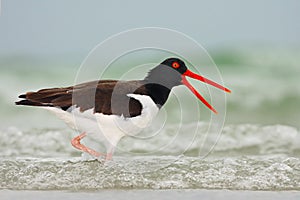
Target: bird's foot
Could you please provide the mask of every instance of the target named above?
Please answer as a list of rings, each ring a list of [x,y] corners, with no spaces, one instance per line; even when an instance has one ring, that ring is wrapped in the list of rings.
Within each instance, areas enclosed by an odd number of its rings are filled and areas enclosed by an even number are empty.
[[[88,147],[87,147],[80,143],[81,139],[82,139],[87,135],[86,133],[82,133],[71,140],[71,144],[76,148],[85,152],[93,156],[97,157],[104,156],[106,157],[106,155],[102,153],[96,151]]]
[[[107,161],[111,161],[112,159],[112,155],[114,154],[110,153],[107,153],[105,157],[105,163]]]

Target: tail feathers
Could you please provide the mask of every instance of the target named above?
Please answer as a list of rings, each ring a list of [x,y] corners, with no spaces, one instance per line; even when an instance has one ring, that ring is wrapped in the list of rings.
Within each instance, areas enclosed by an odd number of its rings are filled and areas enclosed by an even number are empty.
[[[42,89],[36,92],[28,92],[24,94],[19,95],[19,98],[23,98],[22,99],[14,103],[17,105],[31,106],[50,107],[58,107],[64,110],[67,110],[71,105],[72,107],[72,87],[67,87],[65,88],[56,88]]]
[[[21,105],[32,106],[48,106],[53,107],[53,104],[49,103],[45,103],[37,102],[29,100],[22,100],[14,103],[17,105]]]
[[[22,94],[17,97],[21,98],[26,98],[26,94]]]
[[[65,96],[65,95],[69,97],[70,94],[67,93],[67,89],[63,88],[59,89],[60,88],[55,88],[51,89],[43,89],[36,92],[28,92],[25,94],[23,94],[19,95],[19,98],[23,98],[24,99],[16,102],[15,103],[16,105],[35,106],[48,106],[52,107],[56,106],[61,107],[60,102],[56,102],[60,99]],[[67,105],[62,105],[64,106],[69,106]]]

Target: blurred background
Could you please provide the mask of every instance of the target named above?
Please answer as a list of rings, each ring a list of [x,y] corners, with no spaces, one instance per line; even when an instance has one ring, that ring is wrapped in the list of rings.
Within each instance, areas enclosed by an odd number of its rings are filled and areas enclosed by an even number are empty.
[[[288,125],[300,128],[300,86],[299,82],[300,72],[300,1],[294,0],[264,0],[240,1],[236,0],[220,1],[160,1],[156,0],[148,1],[99,1],[59,0],[43,1],[29,0],[25,1],[9,0],[1,0],[0,29],[0,129],[12,126],[23,128],[34,127],[64,127],[63,123],[43,110],[30,108],[16,107],[14,103],[20,93],[45,87],[67,86],[73,83],[78,69],[84,59],[95,46],[109,37],[122,31],[134,28],[147,27],[159,27],[173,29],[188,35],[202,45],[208,52],[219,68],[226,86],[232,89],[233,93],[227,96],[227,112],[226,123],[231,124],[249,123],[260,124],[279,124]]]
[[[236,194],[247,195],[241,190],[262,190],[277,191],[273,195],[266,193],[267,197],[278,196],[278,191],[291,190],[287,194],[296,195],[295,191],[300,191],[300,105],[300,0],[294,0],[205,0],[176,1],[172,0],[129,1],[119,0],[102,1],[96,0],[0,0],[0,188],[9,190],[0,190],[1,197],[12,190],[69,190],[71,195],[78,195],[78,191],[90,192],[98,191],[102,188],[108,189],[112,195],[119,194],[125,189],[163,189],[227,189],[218,193],[228,197],[228,190],[238,190]],[[81,64],[95,46],[112,36],[126,30],[144,27],[159,27],[175,30],[186,34],[204,47],[218,67],[225,86],[231,89],[232,93],[227,95],[227,114],[222,132],[208,132],[208,128],[215,127],[208,123],[212,113],[195,98],[187,88],[182,87],[172,90],[172,94],[152,125],[137,137],[128,137],[120,141],[114,158],[118,161],[101,166],[97,161],[85,162],[88,158],[78,159],[81,153],[70,145],[71,138],[77,134],[75,130],[68,129],[64,123],[43,109],[15,106],[14,102],[18,100],[18,95],[28,91],[35,91],[42,88],[74,85]],[[125,63],[121,58],[113,63],[106,78],[128,78],[143,78],[144,73],[133,73],[137,64],[157,63],[166,58],[167,53],[146,51],[124,56]],[[194,82],[192,83],[207,100],[211,100],[205,85]],[[215,80],[214,76],[203,71],[204,67],[211,69],[204,62],[202,66],[189,66],[193,71],[197,70]],[[98,76],[98,65],[94,70],[87,70],[87,76]],[[207,59],[191,48],[186,48],[188,53]],[[180,94],[180,100],[185,103],[179,110],[175,95]],[[107,48],[108,53],[115,52],[117,44]],[[176,199],[181,190],[168,193]],[[29,198],[30,193],[20,191],[20,195]],[[145,65],[143,69],[147,71],[154,66]],[[95,144],[96,150],[103,148],[99,143]],[[201,116],[197,115],[196,108],[199,108]],[[32,195],[47,195],[43,192]],[[100,54],[102,58],[108,59],[106,55]],[[146,196],[141,192],[140,200]],[[210,151],[210,156],[203,158]]]

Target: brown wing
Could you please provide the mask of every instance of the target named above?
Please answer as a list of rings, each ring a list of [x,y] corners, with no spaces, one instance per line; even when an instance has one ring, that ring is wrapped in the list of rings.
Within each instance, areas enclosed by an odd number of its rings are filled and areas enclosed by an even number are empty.
[[[111,80],[102,80],[98,81],[93,81],[69,87],[61,88],[57,88],[43,89],[36,92],[29,92],[18,97],[25,99],[15,103],[18,105],[41,106],[59,107],[64,110],[66,110],[73,106],[79,107],[82,112],[89,109],[94,109],[94,112],[106,114],[124,115],[126,117],[133,117],[141,114],[142,106],[140,102],[126,95],[131,93],[140,94],[147,94],[147,93],[142,81],[126,81],[126,82]]]

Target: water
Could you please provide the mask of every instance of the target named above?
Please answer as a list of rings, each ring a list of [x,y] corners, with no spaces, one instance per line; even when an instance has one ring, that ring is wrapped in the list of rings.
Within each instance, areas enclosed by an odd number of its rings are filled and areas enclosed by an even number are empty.
[[[34,130],[23,132],[15,128],[11,128],[1,133],[0,188],[5,189],[48,190],[79,190],[120,189],[218,189],[245,190],[300,190],[300,144],[299,132],[295,129],[285,126],[232,125],[225,127],[219,142],[207,158],[198,157],[200,140],[196,141],[187,151],[184,146],[179,146],[170,153],[168,149],[152,155],[140,156],[132,155],[136,152],[146,152],[157,147],[159,143],[149,143],[137,146],[131,144],[141,142],[137,140],[123,140],[120,145],[122,149],[127,149],[127,152],[117,151],[113,161],[106,163],[101,160],[97,160],[81,157],[71,146],[68,138],[69,130]],[[169,140],[171,136],[167,134],[163,134],[165,138],[160,140]],[[206,127],[206,123],[199,125]]]
[[[193,109],[193,97],[188,95],[188,91],[183,88],[177,90],[186,103],[181,119],[176,104],[176,100],[173,96],[157,119],[165,122],[163,129],[156,123],[144,132],[145,137],[149,133],[160,133],[146,139],[138,138],[125,138],[120,142],[113,161],[106,163],[81,154],[70,145],[70,141],[77,133],[69,129],[60,121],[46,111],[34,108],[16,107],[13,103],[18,95],[25,91],[39,89],[43,87],[67,86],[73,84],[79,63],[66,63],[66,67],[52,61],[30,59],[26,60],[18,57],[2,58],[0,64],[0,110],[0,183],[1,195],[8,198],[21,193],[12,193],[6,190],[58,190],[61,197],[68,195],[62,191],[87,192],[93,200],[98,191],[105,189],[103,195],[115,194],[121,196],[131,194],[129,190],[139,189],[133,192],[140,198],[150,189],[152,196],[158,195],[175,197],[188,189],[191,196],[200,194],[209,196],[230,194],[222,190],[281,191],[300,191],[300,137],[299,130],[300,108],[298,104],[300,97],[299,75],[300,51],[281,49],[255,51],[251,49],[247,51],[230,50],[230,54],[226,52],[214,53],[213,57],[218,64],[226,86],[234,92],[227,96],[227,113],[225,125],[220,135],[216,133],[206,135],[210,126],[209,122],[210,114],[204,106],[200,106],[200,120],[191,113]],[[37,193],[23,192],[29,198],[36,194],[43,198],[47,192]],[[280,199],[280,193],[272,193],[271,197]],[[289,197],[297,199],[293,192],[288,192]],[[163,189],[175,189],[171,195]],[[249,195],[240,191],[237,196]],[[261,193],[264,197],[268,197],[269,193]],[[200,91],[206,95],[205,91],[203,87]],[[103,151],[102,146],[97,147]],[[158,193],[153,191],[161,189]],[[84,193],[76,193],[80,196]]]
[[[118,157],[111,165],[104,165],[96,161],[85,161],[70,159],[30,159],[2,160],[1,169],[1,188],[11,189],[40,190],[77,190],[81,191],[85,190],[96,191],[102,189],[209,189],[253,190],[300,190],[300,179],[297,175],[299,172],[300,161],[296,158],[288,158],[284,156],[274,156],[273,158],[257,157],[244,157],[220,159],[212,159],[202,160],[195,158],[183,158],[176,160],[172,157],[154,158],[156,157],[144,158],[135,158],[127,159]],[[127,172],[138,166],[138,168],[144,168],[150,165],[161,165],[166,162],[171,162],[171,164],[158,170],[149,172],[139,173]]]

